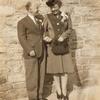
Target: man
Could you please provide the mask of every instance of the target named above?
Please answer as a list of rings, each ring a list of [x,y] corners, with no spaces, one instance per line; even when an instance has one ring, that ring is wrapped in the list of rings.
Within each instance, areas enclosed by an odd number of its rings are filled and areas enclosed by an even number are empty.
[[[43,31],[42,25],[43,17],[44,16],[40,15],[38,10],[39,6],[38,4],[33,5],[31,2],[27,2],[27,5],[26,3],[25,7],[27,11],[27,16],[22,19],[18,22],[17,28],[18,32],[18,38],[21,45],[23,49],[23,54],[25,66],[26,84],[26,86],[28,94],[29,100],[38,100],[36,99],[43,100],[47,100],[42,98],[43,91],[43,87],[45,74],[45,63],[44,52],[44,48],[42,39]]]

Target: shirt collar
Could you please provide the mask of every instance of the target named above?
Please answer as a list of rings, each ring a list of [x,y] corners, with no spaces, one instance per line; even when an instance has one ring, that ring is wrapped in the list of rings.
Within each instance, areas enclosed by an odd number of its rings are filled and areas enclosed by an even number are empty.
[[[32,19],[35,24],[36,24],[36,22],[35,18],[32,14],[28,13],[28,16]]]

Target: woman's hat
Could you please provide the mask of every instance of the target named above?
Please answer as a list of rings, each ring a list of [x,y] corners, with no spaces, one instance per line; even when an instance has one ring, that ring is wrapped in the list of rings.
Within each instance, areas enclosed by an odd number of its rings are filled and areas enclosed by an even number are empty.
[[[58,4],[59,7],[61,7],[62,3],[60,0],[49,0],[46,2],[47,6],[51,7],[55,5],[56,4]]]

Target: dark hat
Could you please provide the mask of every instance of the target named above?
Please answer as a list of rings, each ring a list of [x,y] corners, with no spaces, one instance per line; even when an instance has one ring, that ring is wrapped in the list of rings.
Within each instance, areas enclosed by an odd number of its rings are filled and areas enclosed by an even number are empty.
[[[46,2],[47,6],[51,7],[55,5],[56,4],[58,4],[59,7],[61,7],[62,3],[60,0],[49,0]]]

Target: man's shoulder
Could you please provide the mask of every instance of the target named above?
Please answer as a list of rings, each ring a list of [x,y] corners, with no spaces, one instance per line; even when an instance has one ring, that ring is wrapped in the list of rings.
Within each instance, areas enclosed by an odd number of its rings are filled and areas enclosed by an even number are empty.
[[[25,17],[24,17],[20,19],[19,18],[18,24],[24,23],[27,17],[26,15]]]
[[[51,13],[49,13],[45,15],[45,19],[52,19],[53,21],[53,14]]]

